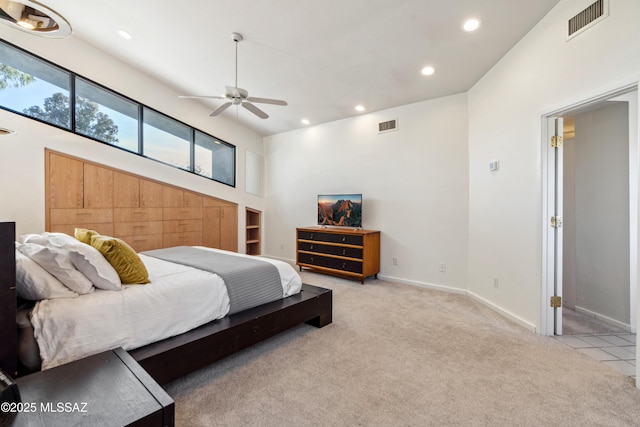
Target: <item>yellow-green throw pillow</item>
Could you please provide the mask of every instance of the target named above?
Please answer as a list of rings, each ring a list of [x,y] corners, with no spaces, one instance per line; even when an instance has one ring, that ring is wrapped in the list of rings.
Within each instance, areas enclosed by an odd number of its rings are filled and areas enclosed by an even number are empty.
[[[93,236],[97,236],[100,234],[99,233],[93,230],[82,228],[75,228],[74,233],[75,238],[81,242],[87,244],[91,245],[91,237]]]
[[[144,264],[138,255],[127,243],[120,239],[107,236],[95,235],[91,237],[91,245],[99,251],[114,268],[117,272],[123,284],[141,284],[150,283],[148,272]]]

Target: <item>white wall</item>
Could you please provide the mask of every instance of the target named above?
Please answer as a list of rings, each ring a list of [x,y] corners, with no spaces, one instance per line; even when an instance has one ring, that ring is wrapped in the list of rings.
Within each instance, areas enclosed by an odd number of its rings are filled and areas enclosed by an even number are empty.
[[[27,50],[155,109],[224,140],[236,146],[236,189],[94,141],[37,122],[0,109],[0,126],[17,131],[17,135],[0,137],[0,216],[16,220],[17,234],[44,231],[44,151],[46,147],[93,161],[234,202],[239,204],[239,249],[244,248],[244,207],[249,206],[259,210],[263,210],[263,198],[245,192],[245,154],[246,150],[262,155],[262,137],[223,117],[209,118],[210,109],[196,102],[177,99],[178,91],[163,82],[159,82],[73,37],[65,39],[47,39],[31,35],[2,25],[0,29],[0,37]]]
[[[640,29],[634,17],[640,16],[640,0],[611,0],[609,17],[570,41],[566,41],[566,20],[590,4],[592,0],[563,0],[468,92],[469,112],[469,289],[471,293],[510,313],[531,327],[540,330],[541,316],[541,211],[542,207],[541,192],[541,117],[545,114],[640,80]],[[491,175],[486,165],[492,159],[500,159],[501,173]],[[493,276],[500,277],[500,288],[493,287]]]
[[[381,276],[404,282],[427,286],[433,285],[464,289],[467,282],[468,166],[467,157],[467,110],[466,95],[462,94],[373,113],[281,134],[265,138],[265,254],[295,262],[295,228],[313,225],[317,222],[316,197],[323,193],[363,193],[363,228],[381,230]],[[398,131],[378,134],[378,122],[398,119]],[[438,272],[438,264],[446,263],[446,273]],[[393,256],[398,257],[398,265],[392,264]]]

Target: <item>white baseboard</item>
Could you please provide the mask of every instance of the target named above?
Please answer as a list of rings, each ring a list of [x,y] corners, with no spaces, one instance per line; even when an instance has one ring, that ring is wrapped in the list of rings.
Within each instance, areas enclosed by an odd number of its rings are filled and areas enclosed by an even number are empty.
[[[396,283],[405,284],[418,287],[429,289],[438,290],[446,292],[459,294],[466,295],[467,291],[463,289],[451,287],[424,282],[409,280],[396,277],[389,276],[383,275],[378,274],[378,279],[390,281]]]
[[[428,283],[402,279],[394,277],[377,275],[380,278],[398,283],[446,292],[465,295],[482,304],[492,310],[500,314],[517,323],[532,332],[536,333],[536,325],[524,320],[510,312],[479,296],[465,289],[456,288]]]
[[[411,280],[390,276],[378,274],[379,279],[401,284],[413,286],[456,294],[465,295],[475,300],[496,312],[519,324],[530,331],[536,333],[536,326],[533,324],[524,320],[495,304],[465,289],[457,288],[425,282]],[[290,264],[295,268],[296,264],[295,260],[267,255],[263,256],[286,262]]]
[[[632,332],[633,330],[630,324],[627,324],[595,312],[579,306],[575,306],[574,309],[575,311],[589,316],[597,319],[606,323],[624,330],[628,332]]]
[[[519,317],[497,305],[479,296],[472,292],[467,291],[467,295],[471,298],[506,317],[522,326],[532,332],[537,333],[536,325],[529,322]]]

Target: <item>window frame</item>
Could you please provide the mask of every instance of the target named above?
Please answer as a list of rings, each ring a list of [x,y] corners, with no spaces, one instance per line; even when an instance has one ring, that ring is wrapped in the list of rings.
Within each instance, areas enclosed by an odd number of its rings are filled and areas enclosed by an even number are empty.
[[[151,107],[95,81],[50,61],[0,38],[1,43],[30,57],[43,62],[59,71],[68,74],[70,84],[69,97],[70,129],[43,120],[5,106],[0,101],[0,109],[19,115],[73,134],[111,147],[173,167],[178,170],[185,171],[208,180],[235,188],[237,183],[237,146],[192,126],[183,121],[162,112],[155,108]],[[76,132],[76,82],[78,78],[106,92],[122,98],[127,101],[137,105],[138,145],[135,151]],[[158,159],[144,155],[144,109],[148,109],[156,114],[166,117],[182,125],[186,126],[189,130],[189,167],[185,169]],[[231,148],[233,153],[230,165],[233,171],[232,183],[217,180],[195,172],[195,135],[197,131],[210,137]]]

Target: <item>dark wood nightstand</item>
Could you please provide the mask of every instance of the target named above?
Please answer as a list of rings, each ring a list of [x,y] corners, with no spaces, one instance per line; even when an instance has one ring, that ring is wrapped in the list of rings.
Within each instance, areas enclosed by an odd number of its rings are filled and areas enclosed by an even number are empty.
[[[24,408],[31,412],[18,412],[8,424],[14,426],[173,426],[175,417],[173,400],[140,366],[125,350],[118,348],[50,369],[16,379]],[[1,416],[13,415],[5,413]]]

